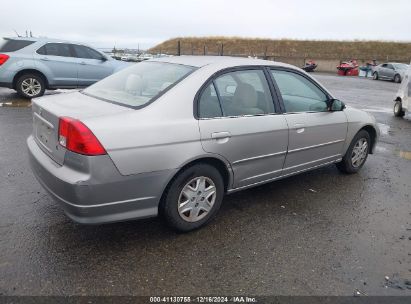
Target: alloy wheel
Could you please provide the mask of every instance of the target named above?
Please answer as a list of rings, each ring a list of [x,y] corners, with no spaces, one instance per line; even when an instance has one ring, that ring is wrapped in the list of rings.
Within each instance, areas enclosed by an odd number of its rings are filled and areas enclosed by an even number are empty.
[[[41,84],[37,79],[33,78],[27,78],[26,80],[25,78],[21,84],[21,86],[22,92],[28,96],[31,97],[38,95],[41,91]]]
[[[367,156],[368,152],[368,143],[366,139],[364,138],[360,138],[356,143],[354,146],[351,157],[351,162],[353,167],[357,168],[361,166],[365,160]]]

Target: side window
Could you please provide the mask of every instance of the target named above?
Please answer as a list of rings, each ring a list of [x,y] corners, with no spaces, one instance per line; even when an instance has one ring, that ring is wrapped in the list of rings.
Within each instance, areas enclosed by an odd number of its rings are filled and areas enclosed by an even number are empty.
[[[382,66],[380,67],[387,68],[387,64],[382,64]]]
[[[48,43],[37,50],[37,53],[41,55],[57,56],[64,57],[72,57],[71,54],[70,50],[69,45],[61,43]]]
[[[210,118],[219,117],[223,116],[222,113],[220,105],[215,88],[213,83],[212,83],[203,91],[199,101],[199,107],[198,111],[200,119],[201,118]]]
[[[298,74],[292,72],[276,70],[272,70],[271,73],[281,93],[286,112],[322,112],[328,110],[327,103],[327,95],[319,89],[316,85],[306,78]]]
[[[73,45],[76,55],[76,57],[86,59],[95,59],[100,60],[102,59],[102,55],[98,52],[88,47],[79,45]]]
[[[274,113],[274,107],[273,102],[267,81],[264,72],[261,70],[246,70],[242,71],[230,72],[219,77],[214,81],[219,94],[221,106],[224,116],[260,115],[265,114]]]
[[[220,96],[223,97],[232,97],[234,94],[237,84],[231,74],[226,74],[224,75],[219,77],[217,82],[216,83],[217,88]]]
[[[394,69],[394,68],[392,64],[387,64],[386,68],[387,67],[389,69],[395,70]]]
[[[45,46],[43,46],[35,52],[39,53],[37,54],[43,55],[47,55]]]

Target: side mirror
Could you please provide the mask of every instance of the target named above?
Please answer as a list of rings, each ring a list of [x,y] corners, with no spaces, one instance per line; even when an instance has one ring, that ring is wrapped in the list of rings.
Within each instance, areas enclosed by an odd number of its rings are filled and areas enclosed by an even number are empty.
[[[328,104],[329,111],[333,112],[334,111],[341,111],[345,109],[346,108],[345,104],[341,101],[337,99],[331,99],[327,102]]]
[[[101,58],[102,63],[103,62],[104,62],[108,60],[107,57],[103,56]]]

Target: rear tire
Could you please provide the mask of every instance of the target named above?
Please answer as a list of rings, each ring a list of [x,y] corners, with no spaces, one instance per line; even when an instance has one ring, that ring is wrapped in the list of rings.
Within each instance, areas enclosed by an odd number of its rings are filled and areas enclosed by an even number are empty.
[[[209,222],[217,213],[221,205],[224,193],[224,182],[222,176],[216,168],[207,164],[196,164],[186,169],[177,175],[166,189],[159,207],[160,214],[164,217],[169,226],[178,231],[183,232],[187,232],[199,228]]]
[[[378,74],[379,73],[375,72],[373,74],[373,80],[378,80],[379,78]]]
[[[21,97],[30,99],[33,98],[39,97],[43,95],[45,91],[45,83],[44,79],[40,75],[29,73],[28,74],[24,74],[18,78],[18,79],[16,83],[16,90]]]
[[[393,110],[394,108],[394,116],[397,117],[403,117],[405,114],[404,110],[402,109],[402,105],[401,101],[398,100],[396,101],[395,102]]]
[[[352,174],[357,172],[361,169],[365,162],[368,156],[370,148],[371,141],[369,133],[364,130],[360,130],[353,139],[348,149],[341,162],[336,164],[337,168],[342,172],[348,174]]]
[[[401,76],[398,74],[397,73],[394,77],[393,81],[396,83],[401,83]]]

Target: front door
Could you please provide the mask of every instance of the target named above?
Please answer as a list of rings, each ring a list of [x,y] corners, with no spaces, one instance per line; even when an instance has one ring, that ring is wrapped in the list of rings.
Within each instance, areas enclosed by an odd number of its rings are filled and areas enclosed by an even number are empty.
[[[389,79],[394,79],[394,77],[396,73],[394,69],[394,66],[391,64],[387,64],[387,68],[385,69],[386,71],[386,77]]]
[[[238,188],[275,178],[281,175],[288,142],[288,127],[285,117],[280,114],[276,114],[273,101],[263,69],[248,69],[228,72],[218,77],[204,89],[199,100],[199,125],[203,149],[207,152],[221,155],[231,163],[234,174],[234,188]]]
[[[102,54],[88,47],[80,45],[72,45],[74,49],[74,52],[78,58],[79,62],[78,71],[78,83],[79,87],[89,86],[90,85],[112,74],[113,72],[113,67],[110,62],[105,59]]]
[[[342,158],[343,147],[346,139],[347,129],[347,119],[343,111],[329,111],[328,106],[326,102],[329,98],[325,92],[312,80],[302,74],[287,70],[278,70],[272,69],[271,73],[281,94],[285,110],[284,118],[286,118],[289,128],[289,142],[287,154],[283,171],[283,175],[286,175],[316,167],[326,163],[330,163]]]

